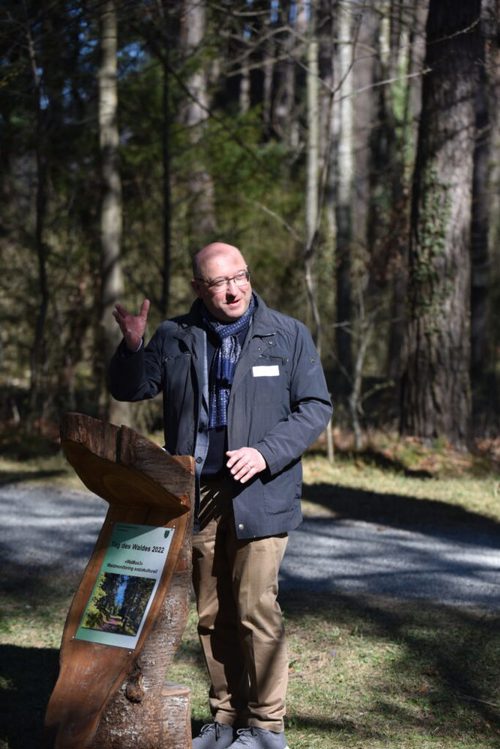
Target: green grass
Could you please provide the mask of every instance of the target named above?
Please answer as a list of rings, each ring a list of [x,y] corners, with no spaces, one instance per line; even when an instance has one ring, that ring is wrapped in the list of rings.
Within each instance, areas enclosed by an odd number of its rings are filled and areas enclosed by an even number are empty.
[[[286,619],[290,656],[287,733],[291,749],[318,747],[333,749],[383,748],[391,746],[407,749],[430,747],[442,749],[493,749],[500,742],[500,693],[497,673],[500,660],[500,617],[479,612],[443,608],[436,606],[303,593],[283,596],[281,600]],[[45,706],[56,676],[58,645],[69,600],[67,583],[59,588],[51,585],[51,603],[43,596],[29,604],[19,594],[8,603],[1,632],[2,672],[0,687],[6,713],[0,741],[1,749],[33,749],[40,746],[40,733]],[[207,681],[196,636],[195,614],[192,608],[182,644],[168,678],[191,687],[193,730],[197,729],[207,719]]]
[[[476,610],[348,595],[329,595],[306,592],[285,594],[280,598],[285,615],[290,655],[287,732],[290,749],[464,749],[492,749],[500,744],[500,614]],[[352,460],[338,455],[333,466],[320,456],[310,455],[305,462],[304,508],[307,515],[319,517],[350,517],[396,524],[441,522],[495,528],[500,524],[499,476],[483,463],[449,456],[430,472],[431,454],[424,455],[425,471],[413,456],[382,465],[380,454],[367,453]],[[67,610],[78,580],[73,577],[39,577],[27,581],[19,570],[6,577],[1,608],[0,633],[0,701],[3,709],[0,749],[39,749],[45,707],[57,673],[58,648]],[[195,614],[192,608],[182,644],[168,678],[191,687],[193,730],[207,719],[207,680],[197,640]],[[0,462],[0,480],[53,480],[79,482],[55,455],[49,461]]]
[[[404,749],[428,747],[443,749],[462,748],[475,749],[498,746],[500,735],[500,699],[498,683],[498,665],[500,661],[500,637],[498,617],[466,611],[337,596],[303,594],[281,597],[286,617],[290,656],[287,733],[291,749],[322,747],[330,749],[370,747],[374,749],[391,746]],[[173,670],[175,678],[193,689],[193,716],[197,723],[208,718],[206,707],[207,684],[197,646],[193,615],[185,633],[184,642]]]
[[[304,475],[305,479],[303,509],[305,515],[356,519],[374,522],[382,522],[392,526],[416,525],[421,526],[438,522],[445,525],[467,525],[479,529],[494,526],[500,522],[500,484],[498,474],[488,473],[480,477],[466,473],[460,476],[423,478],[409,477],[399,471],[384,469],[365,463],[340,460],[331,466],[324,458],[315,457],[306,461]]]

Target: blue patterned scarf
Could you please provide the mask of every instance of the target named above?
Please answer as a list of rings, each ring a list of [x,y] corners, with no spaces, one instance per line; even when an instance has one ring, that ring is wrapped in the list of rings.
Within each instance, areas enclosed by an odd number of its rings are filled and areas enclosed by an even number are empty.
[[[214,358],[210,388],[209,419],[209,428],[222,427],[227,425],[227,412],[230,392],[234,377],[235,369],[241,353],[241,345],[237,336],[249,327],[254,310],[255,303],[252,297],[248,308],[244,315],[231,323],[222,323],[214,318],[207,312],[203,312],[203,320],[206,327],[215,334],[219,341]]]

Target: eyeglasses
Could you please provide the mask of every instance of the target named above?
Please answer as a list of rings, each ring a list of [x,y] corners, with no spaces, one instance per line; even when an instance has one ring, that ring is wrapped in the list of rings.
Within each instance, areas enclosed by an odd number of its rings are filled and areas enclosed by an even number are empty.
[[[250,276],[250,272],[247,270],[243,270],[231,277],[223,277],[212,280],[208,280],[201,278],[197,278],[194,280],[205,284],[208,289],[216,293],[223,291],[229,283],[233,282],[238,287],[243,287],[249,282]]]

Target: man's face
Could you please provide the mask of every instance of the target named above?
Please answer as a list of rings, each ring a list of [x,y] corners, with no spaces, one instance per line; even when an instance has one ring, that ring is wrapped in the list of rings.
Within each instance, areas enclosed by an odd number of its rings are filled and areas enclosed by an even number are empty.
[[[224,251],[202,255],[199,259],[197,276],[204,281],[194,279],[192,285],[198,297],[202,300],[209,311],[217,320],[227,323],[232,322],[241,317],[247,310],[251,300],[252,288],[249,280],[239,285],[232,280],[224,283],[220,287],[210,286],[211,282],[222,279],[231,279],[247,269],[244,258],[237,249],[229,248]]]

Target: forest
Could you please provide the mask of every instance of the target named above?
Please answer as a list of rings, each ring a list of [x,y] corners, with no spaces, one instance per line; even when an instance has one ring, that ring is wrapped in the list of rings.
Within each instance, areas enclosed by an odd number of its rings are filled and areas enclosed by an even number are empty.
[[[75,410],[151,432],[158,428],[160,413],[157,402],[132,406],[112,401],[106,387],[106,364],[119,339],[112,312],[117,301],[137,310],[145,296],[152,301],[149,335],[160,320],[187,310],[191,302],[191,256],[215,238],[237,245],[247,257],[254,287],[269,304],[307,323],[321,354],[335,406],[335,425],[348,431],[359,449],[371,429],[463,449],[498,435],[500,340],[500,121],[498,103],[500,80],[500,0],[234,0],[4,0],[0,14],[0,260],[0,430],[4,439],[15,434],[54,436],[63,412]]]

